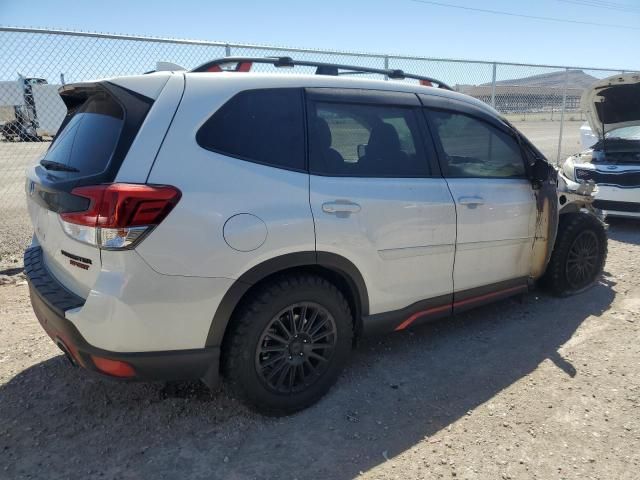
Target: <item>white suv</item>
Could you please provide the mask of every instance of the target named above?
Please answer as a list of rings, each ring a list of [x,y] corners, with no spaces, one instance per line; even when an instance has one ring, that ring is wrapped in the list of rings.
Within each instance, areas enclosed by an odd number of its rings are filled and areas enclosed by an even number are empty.
[[[555,293],[583,291],[599,277],[606,257],[606,237],[602,222],[592,213],[590,189],[569,190],[539,152],[493,109],[470,97],[455,93],[437,80],[391,71],[279,59],[224,59],[211,62],[191,72],[164,72],[63,86],[59,92],[69,112],[48,152],[27,174],[27,195],[35,236],[24,257],[34,311],[46,331],[74,364],[116,378],[158,380],[201,379],[210,387],[217,384],[220,371],[241,397],[263,412],[281,415],[306,407],[322,396],[338,376],[358,335],[399,330],[525,291],[544,274]],[[247,71],[253,63],[317,69],[317,74],[237,73],[223,70]],[[381,74],[391,81],[363,79],[341,73]],[[423,84],[397,81],[408,77]]]

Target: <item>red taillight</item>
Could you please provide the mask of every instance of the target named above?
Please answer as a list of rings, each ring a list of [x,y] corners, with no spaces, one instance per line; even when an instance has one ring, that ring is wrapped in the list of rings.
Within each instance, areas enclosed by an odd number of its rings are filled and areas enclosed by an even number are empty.
[[[96,368],[103,373],[112,376],[124,378],[130,378],[135,376],[135,371],[131,365],[125,362],[121,361],[104,358],[91,355],[91,358]]]
[[[71,193],[89,199],[90,203],[86,211],[64,213],[60,214],[64,229],[71,236],[77,240],[96,244],[102,248],[130,248],[138,242],[149,229],[159,224],[169,213],[180,199],[181,193],[176,187],[168,186],[115,183],[116,184],[76,187]]]
[[[181,197],[181,193],[176,187],[133,184],[117,184],[78,187],[72,190],[72,194],[90,199],[91,203],[86,211],[60,214],[63,220],[81,225],[114,228],[148,225],[157,225],[165,218]]]

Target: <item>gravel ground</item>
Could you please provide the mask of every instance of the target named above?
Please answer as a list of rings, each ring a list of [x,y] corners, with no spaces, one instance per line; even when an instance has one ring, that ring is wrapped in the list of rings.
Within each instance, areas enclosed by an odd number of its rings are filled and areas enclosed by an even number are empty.
[[[71,368],[38,325],[30,309],[26,285],[19,277],[0,288],[0,478],[103,478],[348,479],[361,476],[372,479],[414,479],[435,478],[478,479],[638,479],[640,459],[640,223],[616,221],[610,229],[610,254],[605,276],[597,286],[580,295],[560,300],[538,291],[411,331],[363,340],[336,386],[320,403],[294,416],[278,419],[263,418],[248,411],[223,389],[212,394],[197,384],[158,384],[114,383]]]

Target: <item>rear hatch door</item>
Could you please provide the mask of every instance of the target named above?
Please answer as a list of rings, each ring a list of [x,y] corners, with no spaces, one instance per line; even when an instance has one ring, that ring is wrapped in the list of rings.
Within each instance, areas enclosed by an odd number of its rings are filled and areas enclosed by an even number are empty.
[[[34,228],[34,242],[42,247],[45,263],[52,275],[69,290],[83,298],[87,297],[101,268],[100,249],[96,246],[95,229],[63,221],[64,213],[87,211],[90,207],[91,199],[72,194],[74,188],[113,182],[124,159],[153,102],[152,99],[107,81],[93,83],[77,84],[62,87],[60,93],[68,112],[53,141],[43,158],[27,171],[27,189],[28,208]]]

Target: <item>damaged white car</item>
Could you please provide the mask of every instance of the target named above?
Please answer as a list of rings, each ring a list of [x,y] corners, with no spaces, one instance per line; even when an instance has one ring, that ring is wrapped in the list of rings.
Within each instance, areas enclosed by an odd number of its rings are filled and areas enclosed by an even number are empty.
[[[581,101],[582,108],[586,113],[592,131],[598,141],[590,148],[566,159],[562,167],[562,173],[570,180],[576,182],[594,182],[598,187],[594,206],[608,216],[629,217],[640,218],[640,74],[627,74],[612,77],[599,81],[586,90]]]
[[[604,225],[591,208],[593,184],[568,183],[528,140],[494,109],[429,77],[391,70],[280,58],[228,57],[211,61],[191,71],[169,71],[65,85],[59,92],[69,112],[48,152],[27,172],[26,195],[35,235],[23,258],[34,311],[45,331],[74,364],[106,376],[129,380],[200,380],[214,388],[223,375],[236,396],[269,415],[288,414],[311,405],[329,390],[345,365],[355,338],[399,331],[525,292],[540,279],[558,296],[584,291],[599,280],[606,260],[607,240]],[[254,65],[283,69],[285,73],[250,72]],[[315,68],[316,75],[290,74],[288,68]],[[357,78],[360,73],[378,76],[380,80]]]

